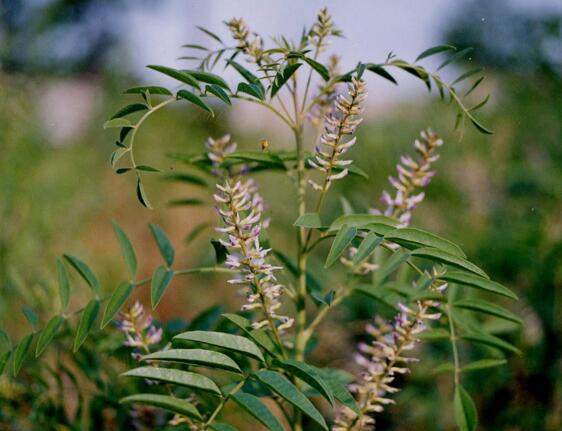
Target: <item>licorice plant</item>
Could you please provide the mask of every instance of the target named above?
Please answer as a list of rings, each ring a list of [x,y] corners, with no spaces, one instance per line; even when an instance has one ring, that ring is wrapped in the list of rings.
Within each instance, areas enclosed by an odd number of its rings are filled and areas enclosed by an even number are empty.
[[[215,231],[211,239],[216,254],[217,266],[181,269],[174,267],[174,247],[164,232],[155,225],[149,226],[164,260],[149,279],[136,279],[137,263],[133,246],[120,226],[114,225],[130,277],[105,297],[95,275],[83,261],[69,254],[57,263],[62,311],[3,355],[0,364],[17,374],[35,338],[37,357],[75,316],[79,316],[73,345],[76,352],[91,332],[104,302],[101,329],[117,318],[117,328],[124,333],[136,365],[122,374],[121,383],[137,379],[139,384],[124,394],[120,405],[138,420],[144,408],[162,413],[161,427],[182,426],[194,430],[232,431],[240,427],[251,431],[260,425],[272,431],[330,429],[334,431],[377,430],[377,417],[395,402],[394,394],[407,382],[411,364],[420,359],[416,351],[420,343],[450,343],[451,361],[439,368],[451,375],[452,410],[459,430],[470,431],[477,429],[476,406],[462,384],[463,372],[505,364],[504,356],[518,349],[488,331],[490,319],[501,319],[519,324],[521,319],[498,304],[500,299],[517,297],[468,260],[462,249],[451,241],[411,225],[413,210],[419,205],[432,178],[443,140],[428,128],[414,142],[413,154],[402,156],[390,181],[390,192],[365,197],[365,211],[356,214],[348,204],[343,214],[326,213],[326,202],[337,183],[352,175],[369,180],[354,159],[353,149],[362,144],[356,135],[368,105],[367,74],[397,84],[392,70],[402,70],[413,76],[455,109],[457,126],[464,127],[466,120],[483,133],[492,133],[473,116],[488,99],[469,107],[466,99],[483,80],[472,70],[447,83],[438,71],[468,53],[448,45],[429,48],[410,63],[391,54],[381,62],[361,62],[352,70],[339,72],[338,56],[325,56],[332,38],[341,36],[326,8],[320,11],[314,23],[294,42],[283,36],[273,38],[271,47],[240,18],[224,22],[234,41],[227,43],[210,30],[202,29],[214,46],[184,45],[196,54],[184,58],[196,64],[189,70],[156,65],[147,66],[180,84],[174,91],[157,85],[126,89],[125,94],[140,99],[118,111],[104,126],[119,131],[111,162],[117,173],[133,176],[139,203],[151,209],[143,184],[145,174],[159,171],[139,161],[135,140],[142,125],[152,114],[169,105],[186,102],[213,115],[217,105],[254,104],[270,111],[291,132],[293,149],[276,149],[265,139],[252,150],[240,151],[231,136],[209,138],[203,151],[172,156],[192,169],[175,177],[206,187],[216,210]],[[152,307],[157,306],[173,278],[188,274],[212,272],[224,277],[224,283],[242,294],[241,308],[222,315],[222,323],[211,330],[192,327],[165,337],[138,303],[121,313],[134,289],[150,284]],[[394,310],[394,319],[373,316],[344,370],[310,363],[317,328],[348,298],[357,294]],[[282,252],[268,239],[267,230],[276,220],[267,207],[267,189],[261,194],[254,179],[258,175],[288,175],[294,183],[294,209],[294,256]],[[85,307],[69,314],[69,265],[91,288],[94,295]],[[320,285],[310,263],[311,257],[324,259],[326,270],[346,271],[346,281]],[[491,357],[463,364],[463,349],[473,343],[497,352]],[[447,56],[434,72],[419,62],[434,55]],[[230,68],[240,80],[233,86],[218,74]]]

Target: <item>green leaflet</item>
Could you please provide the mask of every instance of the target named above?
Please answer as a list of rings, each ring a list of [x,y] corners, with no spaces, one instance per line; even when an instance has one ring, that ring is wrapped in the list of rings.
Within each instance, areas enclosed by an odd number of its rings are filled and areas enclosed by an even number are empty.
[[[454,415],[456,423],[460,430],[461,431],[474,431],[477,426],[477,413],[476,408],[472,399],[466,390],[459,384],[455,387],[454,404]]]
[[[211,114],[214,118],[214,113],[213,109],[198,96],[188,90],[182,89],[177,92],[177,97],[187,100],[197,106]]]
[[[226,313],[221,315],[244,331],[244,333],[270,354],[274,356],[278,355],[278,348],[270,337],[267,332],[261,329],[260,330],[256,330],[252,328],[252,322],[245,318],[236,314]]]
[[[418,56],[415,60],[415,62],[439,53],[441,53],[447,51],[456,50],[456,47],[455,47],[451,45],[443,44],[445,45],[439,45],[425,50],[420,54]]]
[[[355,237],[357,233],[357,227],[351,226],[343,225],[337,234],[335,238],[326,260],[325,267],[327,268],[334,264],[337,260],[343,253],[351,243]]]
[[[105,122],[103,126],[104,129],[114,128],[129,127],[133,127],[132,123],[128,120],[124,118],[115,118]]]
[[[118,239],[125,262],[128,271],[131,279],[135,278],[137,271],[137,260],[135,252],[133,247],[129,239],[126,234],[120,226],[115,222],[113,222],[113,228],[116,235]]]
[[[261,370],[253,373],[253,375],[257,380],[308,416],[312,419],[324,429],[328,430],[327,424],[321,414],[301,391],[286,378],[279,373],[268,370]]]
[[[159,248],[160,252],[166,263],[169,267],[173,264],[174,258],[175,253],[174,248],[167,236],[161,228],[154,224],[149,224],[149,227]]]
[[[399,250],[388,258],[381,266],[377,271],[377,275],[381,281],[385,279],[385,278],[396,270],[411,257],[411,253],[401,250]]]
[[[295,226],[309,228],[322,228],[323,226],[320,217],[318,213],[307,213],[297,218],[297,220],[292,224]]]
[[[242,392],[238,392],[230,397],[237,403],[237,404],[271,431],[284,431],[283,427],[278,420],[264,403],[257,397],[248,393]]]
[[[51,318],[41,332],[37,343],[36,348],[35,357],[39,357],[44,350],[45,350],[56,334],[64,321],[64,317],[58,315]]]
[[[194,405],[183,399],[178,398],[166,395],[152,394],[136,394],[124,398],[119,401],[122,404],[137,404],[155,407],[195,419],[200,421],[202,418]]]
[[[134,289],[134,284],[127,282],[121,282],[113,292],[109,300],[104,312],[101,325],[102,329],[110,323],[116,314],[120,311],[122,307],[126,302]]]
[[[170,349],[153,353],[142,357],[142,361],[150,361],[173,362],[222,369],[242,374],[242,372],[238,365],[229,357],[222,353],[214,351],[202,349]]]
[[[241,336],[226,333],[210,331],[188,331],[173,337],[174,342],[184,343],[187,342],[201,343],[229,350],[249,356],[264,362],[264,358],[263,355],[257,346],[253,342],[246,338]]]
[[[254,97],[260,100],[264,100],[265,98],[263,87],[259,85],[255,84],[249,84],[244,82],[240,82],[242,83],[239,83],[237,89],[237,93],[244,93]]]
[[[467,372],[496,367],[504,365],[508,362],[504,359],[483,359],[469,363],[462,367],[462,372]]]
[[[57,258],[56,262],[57,274],[58,280],[59,294],[62,310],[66,311],[68,308],[70,300],[70,285],[68,275],[66,268],[61,260]]]
[[[274,79],[271,89],[271,98],[273,99],[278,92],[287,82],[302,64],[303,63],[296,63],[286,66],[282,71],[278,72]]]
[[[82,261],[76,257],[72,256],[73,255],[64,254],[64,257],[67,261],[78,273],[84,280],[88,284],[95,294],[100,294],[100,287],[99,283],[97,279],[89,267]]]
[[[151,304],[153,309],[155,309],[159,303],[166,290],[170,283],[173,277],[174,273],[171,269],[169,269],[162,265],[158,266],[153,275],[151,283]]]
[[[477,333],[466,333],[461,336],[461,339],[471,342],[481,344],[505,351],[508,351],[516,354],[521,355],[521,351],[517,348],[511,344],[495,336],[487,334]]]
[[[291,374],[297,377],[318,391],[333,407],[335,403],[334,396],[329,386],[318,372],[316,368],[303,362],[292,360],[279,361],[279,366]]]
[[[141,111],[148,110],[149,109],[147,105],[140,103],[134,103],[136,104],[131,104],[126,106],[122,108],[112,116],[110,120],[112,120],[118,118],[124,117],[133,113]]]
[[[134,87],[128,89],[123,92],[123,94],[141,94],[148,93],[152,95],[167,95],[171,96],[173,94],[169,90],[164,87],[158,86],[140,86]]]
[[[199,374],[181,370],[147,366],[145,367],[139,367],[122,374],[122,376],[131,377],[138,377],[191,388],[215,394],[222,397],[222,393],[216,384],[212,380],[205,376]]]
[[[138,201],[144,206],[149,209],[153,209],[149,201],[145,191],[141,180],[140,177],[137,180],[137,185],[136,192]]]
[[[229,105],[231,105],[231,101],[229,96],[228,95],[220,86],[213,84],[211,85],[207,85],[206,88],[206,92],[214,95],[218,98],[224,102]]]
[[[189,85],[197,89],[200,88],[198,83],[196,79],[188,73],[184,71],[177,70],[169,67],[157,65],[148,65],[147,67],[154,70],[171,77],[179,81]]]
[[[385,239],[396,243],[410,249],[415,249],[423,247],[430,247],[439,249],[461,258],[466,258],[465,254],[460,247],[448,240],[432,233],[420,229],[412,228],[401,228],[390,232],[385,235]]]
[[[11,351],[7,351],[0,355],[0,375],[1,377],[8,363],[12,353]]]
[[[471,287],[493,293],[511,298],[517,300],[518,296],[509,289],[494,281],[467,273],[459,271],[447,271],[444,276],[439,277],[443,280],[449,282]]]
[[[369,257],[379,244],[383,241],[383,237],[378,236],[373,232],[369,233],[365,239],[363,239],[356,253],[353,258],[352,263],[353,265],[357,265]]]
[[[100,308],[100,304],[98,300],[94,299],[89,301],[82,314],[74,342],[73,351],[76,352],[85,341],[94,324]]]
[[[181,71],[187,73],[191,76],[199,81],[204,82],[209,84],[213,84],[223,88],[227,90],[230,90],[229,86],[223,78],[215,74],[208,72],[200,70],[183,70]]]
[[[31,307],[24,305],[23,305],[21,309],[25,316],[28,321],[32,327],[33,332],[37,332],[38,326],[38,317],[36,313]]]
[[[12,366],[13,375],[14,377],[18,374],[30,348],[33,340],[34,334],[29,334],[24,337],[21,340],[15,348],[14,353],[13,351]]]
[[[452,305],[455,307],[479,312],[497,317],[511,321],[517,323],[521,325],[523,323],[521,319],[517,316],[511,312],[499,306],[480,299],[465,299],[457,301]]]
[[[334,221],[330,226],[329,231],[332,232],[341,229],[343,225],[352,226],[361,229],[367,226],[372,223],[382,224],[396,229],[398,222],[391,218],[384,216],[380,215],[362,214],[353,214],[351,215],[347,215],[341,216]]]
[[[463,269],[483,277],[489,279],[486,273],[478,267],[465,259],[459,257],[441,250],[428,247],[422,247],[411,252],[412,256],[417,256],[421,257]]]

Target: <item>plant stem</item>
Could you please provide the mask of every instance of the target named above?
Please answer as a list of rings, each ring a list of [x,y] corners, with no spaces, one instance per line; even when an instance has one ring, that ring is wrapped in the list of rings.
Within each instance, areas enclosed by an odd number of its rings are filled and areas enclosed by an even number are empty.
[[[453,322],[452,311],[452,306],[448,303],[446,307],[447,308],[447,312],[449,324],[450,340],[453,354],[454,370],[454,382],[456,387],[460,381],[460,364],[458,350],[456,343],[456,336],[455,327]]]
[[[222,410],[226,403],[232,395],[236,394],[244,385],[249,377],[245,376],[221,401],[215,409],[207,421],[203,425],[202,431],[207,430]]]

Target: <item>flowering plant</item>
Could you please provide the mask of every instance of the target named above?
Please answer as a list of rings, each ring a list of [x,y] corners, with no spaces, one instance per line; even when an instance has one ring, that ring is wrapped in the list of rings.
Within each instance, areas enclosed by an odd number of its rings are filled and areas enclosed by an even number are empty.
[[[203,29],[218,48],[185,45],[204,56],[187,58],[199,62],[195,70],[154,65],[148,67],[182,84],[176,92],[161,86],[135,87],[124,91],[141,99],[121,109],[104,126],[120,132],[110,161],[118,174],[133,174],[140,204],[152,207],[143,185],[146,173],[159,170],[137,162],[135,140],[142,124],[158,109],[184,100],[214,116],[214,102],[229,105],[238,100],[266,108],[289,128],[295,140],[292,151],[273,149],[265,139],[254,151],[240,151],[230,137],[210,138],[203,152],[173,156],[201,174],[187,172],[182,179],[201,185],[207,182],[197,175],[205,175],[216,182],[211,191],[216,209],[216,237],[212,241],[217,260],[216,266],[180,269],[174,267],[174,247],[164,232],[155,225],[149,226],[164,260],[149,279],[138,280],[136,254],[123,229],[114,225],[130,277],[105,297],[94,274],[84,262],[68,254],[64,259],[94,291],[94,298],[75,314],[80,316],[73,345],[77,352],[92,330],[102,303],[106,302],[101,328],[113,321],[136,288],[150,283],[152,306],[156,308],[173,277],[196,273],[220,273],[244,296],[239,313],[224,314],[221,328],[189,328],[165,339],[139,303],[123,313],[118,325],[139,364],[122,375],[142,382],[121,399],[122,405],[136,405],[133,416],[138,419],[140,406],[172,412],[167,423],[202,430],[233,430],[227,413],[233,409],[243,411],[269,430],[375,430],[378,416],[390,403],[416,359],[415,352],[420,342],[449,342],[452,359],[439,370],[452,373],[454,418],[461,431],[475,430],[477,423],[476,407],[462,384],[462,372],[505,364],[504,354],[518,349],[490,332],[484,324],[489,318],[519,323],[519,318],[498,304],[497,297],[517,299],[509,289],[490,280],[485,272],[467,259],[461,247],[433,233],[410,227],[413,210],[423,199],[443,142],[432,130],[424,131],[414,143],[415,156],[403,155],[390,182],[393,192],[382,192],[382,207],[357,213],[348,206],[343,215],[325,214],[325,203],[336,183],[351,175],[367,179],[352,157],[367,99],[367,72],[396,84],[393,68],[413,75],[455,107],[458,125],[468,119],[482,133],[491,133],[473,115],[487,100],[467,108],[466,99],[483,80],[477,79],[461,96],[460,88],[477,72],[469,71],[450,83],[418,63],[429,56],[449,54],[438,70],[467,54],[447,45],[429,48],[412,63],[389,55],[383,63],[361,62],[352,70],[339,74],[338,57],[331,56],[326,64],[321,62],[332,38],[341,36],[326,8],[321,10],[312,26],[295,42],[276,37],[271,48],[239,18],[225,22],[235,43],[229,46],[213,32]],[[344,370],[311,364],[317,329],[348,298],[357,294],[371,299],[395,313],[391,320],[376,315]],[[294,181],[296,251],[293,258],[279,250],[266,235],[271,222],[265,199],[260,195],[254,175],[286,174]],[[16,375],[36,337],[38,357],[71,317],[68,313],[69,279],[64,262],[57,263],[63,312],[1,356]],[[347,282],[318,283],[310,258],[325,255],[324,244],[331,243],[324,260],[326,270],[341,264],[347,274]],[[462,347],[469,342],[495,350],[494,356],[463,365]],[[214,71],[221,60],[242,77],[235,90]],[[316,128],[316,140],[309,137],[308,124]],[[377,201],[372,195],[366,205]]]

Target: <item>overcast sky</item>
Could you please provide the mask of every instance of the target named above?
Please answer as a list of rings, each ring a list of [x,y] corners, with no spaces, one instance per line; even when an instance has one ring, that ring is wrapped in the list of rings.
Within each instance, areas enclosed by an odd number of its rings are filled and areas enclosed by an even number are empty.
[[[376,62],[383,61],[390,50],[394,51],[398,56],[412,60],[423,50],[440,42],[439,38],[451,17],[461,9],[466,0],[322,0],[189,0],[162,0],[151,6],[133,9],[124,21],[126,42],[129,47],[130,62],[136,70],[142,70],[146,64],[187,65],[176,60],[180,56],[188,53],[179,47],[185,43],[210,42],[194,26],[201,25],[228,39],[223,21],[232,17],[244,17],[252,29],[267,37],[281,33],[297,38],[304,24],[309,25],[315,18],[317,11],[324,6],[328,6],[338,27],[343,31],[346,37],[335,42],[332,46],[334,50],[342,54],[343,67],[353,67],[359,60]],[[508,0],[511,5],[530,13],[536,10],[552,9],[562,12],[562,0]],[[391,89],[389,85],[381,83],[381,91],[388,96],[387,92],[400,92],[423,91],[414,79],[406,79],[399,89]],[[163,83],[166,79],[148,70],[141,78]],[[486,17],[482,16],[473,25],[486,25]],[[430,59],[428,65],[432,67],[439,59]]]

